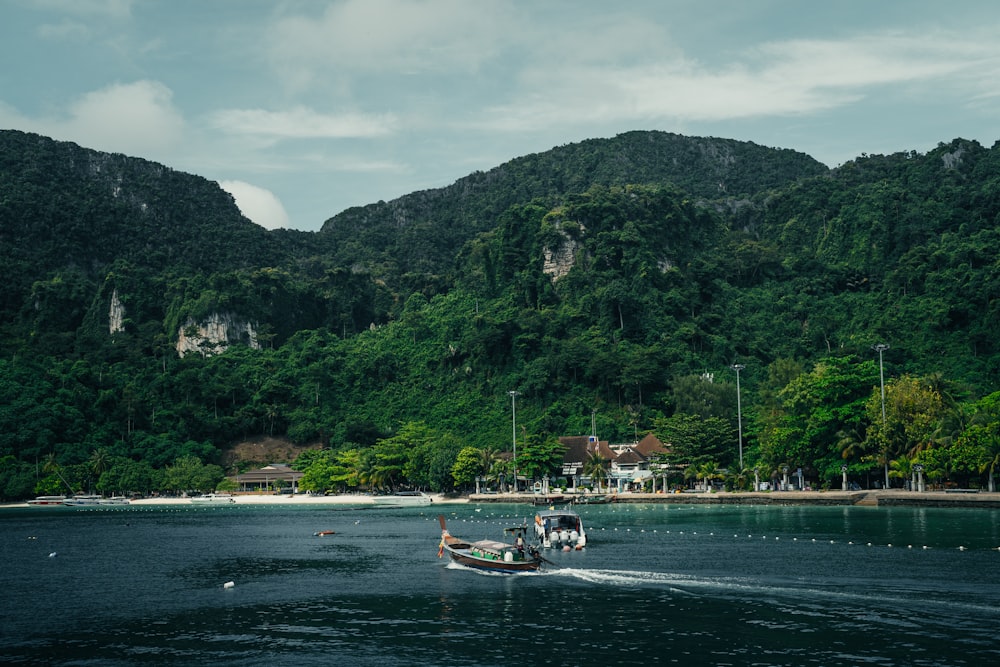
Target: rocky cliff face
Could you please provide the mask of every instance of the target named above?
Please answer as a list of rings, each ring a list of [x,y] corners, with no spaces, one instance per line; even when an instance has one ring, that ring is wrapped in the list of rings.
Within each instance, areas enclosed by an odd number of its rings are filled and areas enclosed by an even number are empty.
[[[176,349],[181,358],[192,351],[206,356],[223,352],[232,344],[241,343],[255,349],[259,349],[256,332],[252,323],[243,321],[232,314],[213,313],[203,321],[199,322],[189,319],[179,328]]]
[[[109,311],[109,333],[113,335],[118,332],[124,331],[124,327],[125,309],[119,297],[117,289],[114,289],[111,297]]]
[[[556,227],[559,232],[560,239],[556,244],[543,247],[543,271],[551,280],[557,281],[570,272],[575,262],[577,253],[581,246],[578,240],[569,234],[561,225],[557,223]],[[584,225],[579,225],[578,234],[586,231]]]

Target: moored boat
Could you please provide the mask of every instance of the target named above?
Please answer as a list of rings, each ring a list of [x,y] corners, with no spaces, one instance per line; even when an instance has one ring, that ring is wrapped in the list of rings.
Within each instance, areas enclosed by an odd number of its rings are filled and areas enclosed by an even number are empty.
[[[390,495],[373,496],[373,504],[381,506],[423,506],[430,505],[432,501],[429,495],[419,491],[400,491]]]
[[[447,529],[444,515],[439,517],[442,535],[438,554],[440,558],[447,551],[453,561],[464,566],[491,572],[507,574],[530,572],[539,570],[544,560],[533,546],[528,546],[525,539],[527,531],[526,525],[505,529],[505,533],[512,533],[513,543],[486,539],[473,542],[467,542],[451,535]]]
[[[101,500],[101,496],[92,494],[77,494],[66,498],[63,502],[63,505],[72,507],[95,506],[99,505]]]
[[[60,496],[49,495],[45,496],[39,496],[26,502],[30,506],[62,506],[66,500],[66,496]]]
[[[573,502],[576,504],[592,505],[603,504],[607,504],[615,502],[615,497],[612,495],[581,495],[574,498]]]
[[[565,496],[556,494],[554,495],[537,495],[532,498],[532,504],[536,506],[545,506],[567,502]]]
[[[577,513],[567,509],[551,509],[540,511],[536,514],[534,525],[535,535],[540,545],[547,548],[554,547],[569,547],[581,550],[588,543],[582,520]]]
[[[190,499],[192,504],[233,504],[236,502],[234,497],[228,493],[210,493],[199,496],[195,496]]]

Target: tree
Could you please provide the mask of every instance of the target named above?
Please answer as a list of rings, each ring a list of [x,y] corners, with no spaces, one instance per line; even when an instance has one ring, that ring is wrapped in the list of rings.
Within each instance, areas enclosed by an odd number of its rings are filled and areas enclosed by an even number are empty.
[[[582,475],[590,478],[592,483],[596,483],[597,491],[602,491],[602,484],[607,475],[607,463],[596,447],[593,451],[589,452],[587,458],[583,463]]]
[[[989,492],[995,492],[995,476],[1000,463],[1000,392],[995,392],[976,402],[971,422],[958,437],[959,444],[972,446],[982,451],[978,467],[979,473],[987,473],[987,484]]]
[[[553,476],[559,470],[564,459],[566,448],[555,437],[545,434],[531,434],[525,438],[526,442],[518,458],[518,470],[529,479],[539,479]]]
[[[479,493],[479,479],[490,469],[484,466],[483,451],[473,447],[464,447],[458,454],[451,473],[456,485],[460,488],[475,484]]]
[[[943,402],[939,393],[932,385],[912,376],[906,375],[887,383],[885,390],[885,417],[883,422],[881,389],[873,390],[865,407],[869,422],[868,433],[869,441],[876,443],[878,462],[884,466],[888,477],[888,467],[892,460],[901,458],[904,454],[910,458],[918,455],[921,451],[930,447],[944,412]]]
[[[865,400],[871,392],[871,377],[878,372],[872,361],[858,362],[852,358],[829,357],[815,363],[811,370],[795,376],[776,395],[777,403],[764,415],[760,438],[760,451],[765,465],[773,469],[786,462],[816,470],[820,477],[830,479],[839,476],[845,450],[845,433],[856,433],[865,416]]]
[[[664,419],[656,420],[655,427],[657,436],[660,440],[671,444],[671,453],[668,458],[671,464],[699,465],[708,461],[733,461],[737,458],[736,441],[736,430],[729,421],[718,417],[701,418],[695,415],[679,413]]]

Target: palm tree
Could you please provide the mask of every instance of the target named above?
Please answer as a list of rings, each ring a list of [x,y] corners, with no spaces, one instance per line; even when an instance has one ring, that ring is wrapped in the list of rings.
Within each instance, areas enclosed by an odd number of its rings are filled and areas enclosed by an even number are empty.
[[[713,461],[709,461],[696,466],[692,464],[686,468],[684,473],[685,479],[694,479],[698,481],[704,480],[704,487],[707,493],[710,489],[710,480],[720,478],[719,464]]]
[[[505,489],[505,481],[511,473],[513,468],[512,461],[503,459],[498,456],[487,474],[487,481],[496,483],[499,492],[503,493]]]
[[[89,471],[96,485],[99,484],[101,476],[111,467],[111,457],[107,448],[101,447],[94,450],[88,462]]]
[[[498,452],[490,446],[480,450],[477,477],[484,477],[488,481],[495,465],[500,459]],[[477,493],[479,490],[479,482],[477,478]]]
[[[890,471],[889,476],[893,478],[905,479],[909,478],[911,481],[911,488],[915,488],[915,473],[913,469],[914,459],[904,455],[890,461],[889,465]]]
[[[854,424],[840,431],[836,435],[837,439],[836,446],[840,450],[841,456],[844,460],[849,460],[857,456],[864,454],[867,443],[865,430],[862,424]]]
[[[598,493],[602,488],[602,480],[606,474],[605,461],[598,451],[596,450],[590,452],[586,461],[584,462],[582,471],[584,476],[589,477],[592,481],[596,480]]]
[[[979,473],[986,472],[988,480],[988,492],[995,492],[995,473],[998,466],[1000,466],[1000,435],[996,434],[996,429],[993,429],[983,440],[986,459],[979,465]]]
[[[729,478],[732,483],[732,488],[735,490],[746,490],[752,470],[747,468],[743,467],[730,474]]]
[[[722,478],[718,463],[712,461],[708,461],[699,466],[698,471],[704,481],[706,492],[711,490],[710,484],[711,480]]]

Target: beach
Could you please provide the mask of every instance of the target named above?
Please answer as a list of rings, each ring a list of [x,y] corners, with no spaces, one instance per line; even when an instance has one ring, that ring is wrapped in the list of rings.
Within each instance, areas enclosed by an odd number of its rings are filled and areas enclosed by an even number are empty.
[[[240,505],[299,505],[375,505],[374,497],[370,495],[358,494],[319,495],[305,494],[282,494],[240,493],[232,493],[233,503]],[[129,505],[133,506],[156,505],[191,505],[193,500],[189,497],[179,497],[157,496],[130,500]],[[462,503],[470,502],[468,497],[447,497],[441,494],[428,494],[431,499],[431,505]],[[0,503],[0,508],[19,508],[30,507],[26,502]]]
[[[806,491],[682,493],[641,493],[627,492],[610,495],[616,503],[784,505],[832,505],[936,507],[967,507],[1000,508],[1000,494],[970,490],[959,490],[918,492],[891,489],[885,490],[839,491]],[[334,495],[233,493],[233,503],[241,505],[375,505],[374,496],[363,494],[342,494]],[[538,505],[567,503],[596,494],[552,493],[545,495],[530,493],[491,493],[462,496],[430,494],[431,506],[470,503],[524,503]],[[131,500],[129,505],[180,505],[191,504],[191,497],[151,497]],[[0,508],[28,507],[26,502],[0,503]]]

